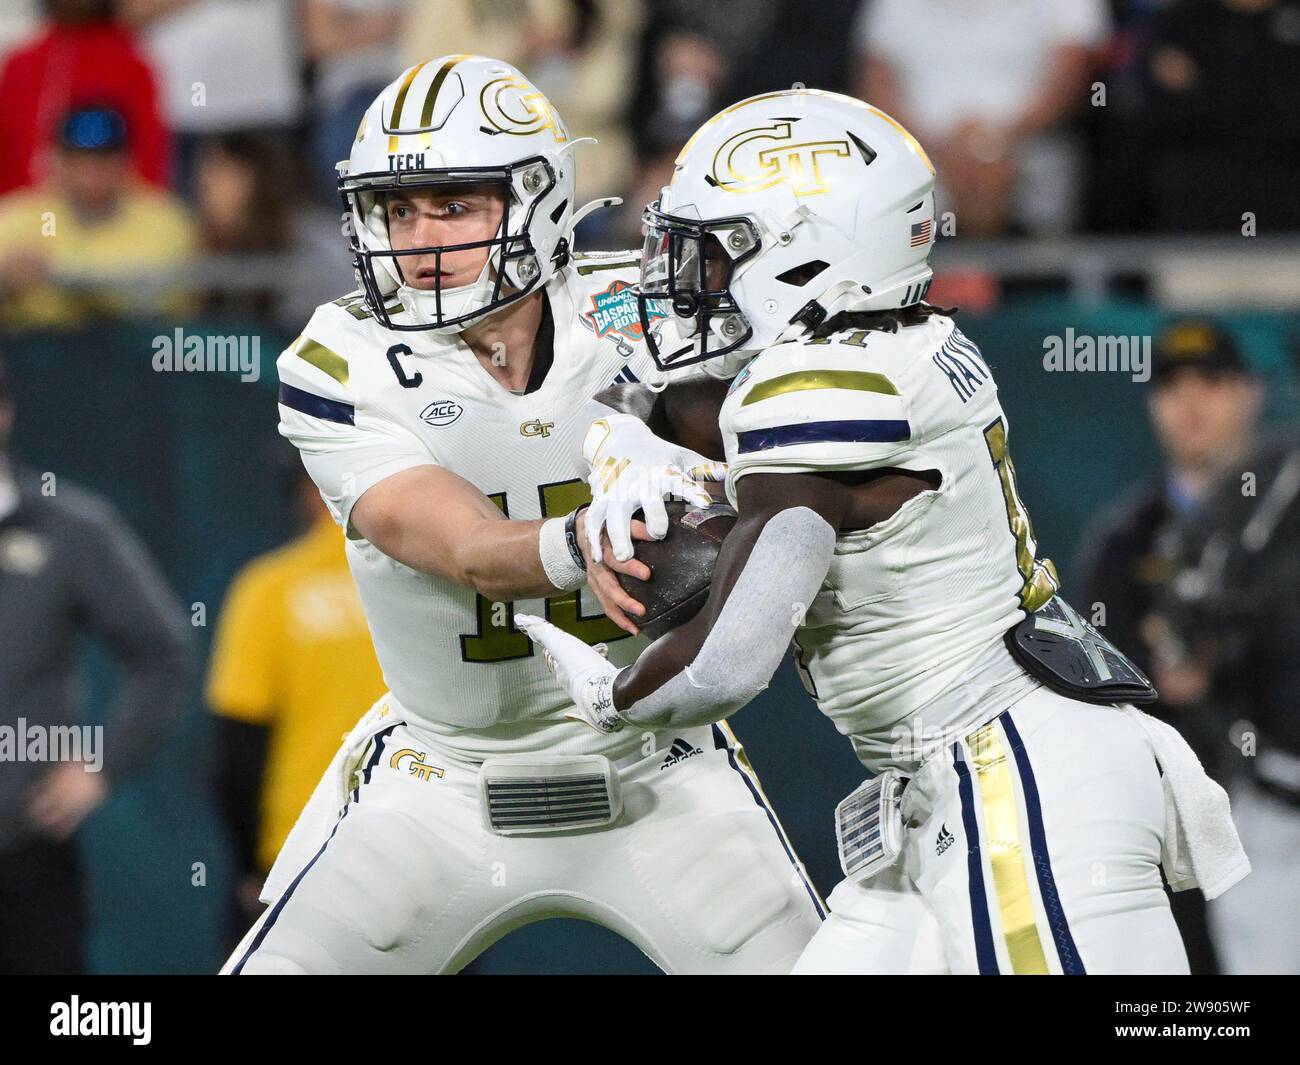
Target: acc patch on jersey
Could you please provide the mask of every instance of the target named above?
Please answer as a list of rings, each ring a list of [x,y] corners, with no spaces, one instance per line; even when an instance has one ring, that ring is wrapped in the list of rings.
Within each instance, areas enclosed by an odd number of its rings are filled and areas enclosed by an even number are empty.
[[[644,340],[644,332],[640,318],[634,287],[628,281],[615,280],[604,290],[590,295],[591,309],[581,315],[581,320],[601,338],[614,334],[638,341]],[[665,312],[652,308],[647,313],[651,321],[668,317]]]

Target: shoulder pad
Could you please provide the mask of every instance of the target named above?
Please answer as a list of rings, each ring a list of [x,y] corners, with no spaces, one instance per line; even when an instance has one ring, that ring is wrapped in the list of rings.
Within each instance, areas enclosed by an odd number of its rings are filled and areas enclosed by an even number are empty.
[[[748,364],[734,382],[723,409],[724,430],[734,437],[733,465],[789,465],[804,469],[825,468],[838,469],[869,468],[908,448],[912,436],[908,403],[894,382],[883,370],[871,369],[860,348],[832,341],[826,344],[790,343],[766,351]]]
[[[355,417],[355,397],[347,352],[354,349],[362,320],[349,313],[352,308],[351,297],[319,306],[301,334],[284,351],[277,360],[279,403],[301,413],[331,421],[353,424]]]
[[[354,336],[356,320],[348,314],[348,308],[341,300],[319,306],[301,334],[286,348],[276,362],[281,382],[321,392],[335,398],[345,398],[349,391],[350,379],[347,351]]]

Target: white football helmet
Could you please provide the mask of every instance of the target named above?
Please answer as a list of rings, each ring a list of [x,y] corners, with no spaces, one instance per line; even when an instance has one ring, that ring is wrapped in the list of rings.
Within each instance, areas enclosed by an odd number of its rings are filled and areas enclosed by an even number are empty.
[[[894,119],[860,100],[819,90],[788,90],[751,97],[718,113],[694,134],[677,157],[672,181],[644,213],[645,244],[638,296],[643,323],[664,313],[691,321],[681,329],[687,343],[669,352],[645,329],[650,352],[663,370],[697,363],[714,376],[731,377],[758,351],[813,328],[835,313],[899,308],[922,301],[933,274],[928,260],[934,240],[934,167],[915,138]]]
[[[338,164],[338,186],[348,213],[350,246],[369,310],[389,329],[451,332],[520,299],[547,281],[566,252],[570,229],[587,209],[574,216],[574,164],[570,153],[576,144],[552,105],[517,69],[503,62],[477,55],[449,55],[413,66],[383,90],[362,116],[349,159]],[[393,251],[389,239],[383,194],[401,189],[485,183],[502,186],[508,200],[498,235],[473,243]],[[406,284],[397,261],[403,256],[440,254],[486,246],[493,249],[477,281],[457,288],[418,290]]]

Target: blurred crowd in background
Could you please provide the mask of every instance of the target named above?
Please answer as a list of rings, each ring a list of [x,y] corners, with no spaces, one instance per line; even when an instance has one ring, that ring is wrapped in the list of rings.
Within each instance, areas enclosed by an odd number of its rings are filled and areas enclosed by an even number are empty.
[[[613,193],[626,202],[585,222],[579,244],[591,248],[638,246],[641,209],[668,179],[677,150],[704,118],[741,97],[797,85],[856,94],[900,119],[927,148],[940,174],[939,250],[1021,239],[1065,251],[1089,237],[1218,237],[1196,291],[1237,295],[1259,308],[1259,262],[1243,260],[1242,237],[1300,237],[1300,0],[463,0],[9,0],[0,7],[0,347],[56,345],[61,334],[110,338],[110,323],[240,320],[287,340],[317,305],[355,288],[333,180],[367,104],[409,64],[449,53],[485,53],[518,65],[553,101],[574,135],[599,139],[579,153],[579,202]],[[1205,315],[1181,315],[1158,334],[1155,376],[1134,418],[1150,417],[1152,475],[1098,515],[1083,541],[1069,596],[1152,674],[1165,697],[1160,712],[1180,725],[1233,796],[1256,873],[1214,915],[1190,892],[1176,906],[1196,971],[1300,971],[1300,579],[1300,448],[1293,437],[1295,392],[1276,391],[1286,366],[1262,375],[1230,328]],[[47,494],[6,449],[15,416],[52,407],[44,395],[9,384],[0,366],[0,723],[72,713],[80,638],[99,637],[118,661],[117,731],[127,775],[143,773],[186,708],[186,672],[203,677],[216,784],[213,792],[234,867],[214,952],[240,933],[258,910],[257,885],[339,737],[383,689],[335,530],[292,455],[254,460],[263,510],[278,508],[295,537],[236,576],[224,571],[211,650],[176,630],[186,611],[122,521],[90,497]],[[87,893],[75,833],[109,791],[82,774],[0,765],[0,793],[13,799],[0,823],[0,972],[71,971],[86,966]],[[995,310],[1002,291],[995,269],[939,271],[930,299]],[[1294,247],[1290,271],[1264,270],[1283,294],[1265,308],[1292,315],[1298,305]],[[1134,293],[1162,312],[1159,287],[1139,276]],[[1295,355],[1295,336],[1272,324],[1276,349]],[[1067,481],[1090,463],[1086,453],[1051,475]],[[835,795],[825,795],[814,816],[825,836]],[[31,592],[42,573],[58,586]]]
[[[1240,232],[1247,209],[1267,234],[1300,230],[1300,202],[1291,192],[1289,162],[1300,148],[1300,7],[1292,0],[932,0],[732,0],[712,4],[664,0],[9,0],[0,20],[0,275],[10,324],[61,323],[124,301],[93,283],[231,253],[279,253],[292,258],[261,285],[200,289],[199,301],[237,303],[293,322],[350,276],[338,232],[334,164],[346,156],[362,109],[406,65],[451,52],[476,52],[514,62],[548,94],[575,133],[598,138],[580,157],[579,195],[623,195],[623,211],[596,216],[584,236],[595,245],[636,245],[641,206],[655,197],[685,136],[717,108],[745,96],[799,84],[860,95],[902,120],[928,148],[942,179],[941,208],[961,221],[944,236]],[[48,210],[87,239],[41,247],[28,223]],[[112,129],[68,126],[78,108],[107,109]]]

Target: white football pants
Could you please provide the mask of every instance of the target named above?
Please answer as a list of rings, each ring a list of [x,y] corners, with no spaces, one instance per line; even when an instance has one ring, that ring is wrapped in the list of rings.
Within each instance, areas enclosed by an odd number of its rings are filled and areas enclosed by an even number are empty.
[[[455,973],[512,929],[549,917],[584,917],[623,935],[668,973],[786,973],[819,926],[824,910],[765,798],[742,749],[725,724],[662,735],[654,753],[617,762],[625,808],[620,819],[606,829],[539,836],[500,836],[484,826],[476,769],[442,756],[428,738],[401,723],[377,735],[361,780],[329,838],[283,894],[256,922],[222,970],[235,973]],[[412,749],[444,773],[411,775],[409,754]]]
[[[795,967],[795,973],[1186,973],[1189,964],[1164,891],[1160,866],[1165,820],[1164,791],[1153,750],[1141,728],[1117,708],[1081,703],[1041,687],[926,761],[903,794],[904,847],[898,863],[860,886],[844,880],[827,899],[832,912]]]

